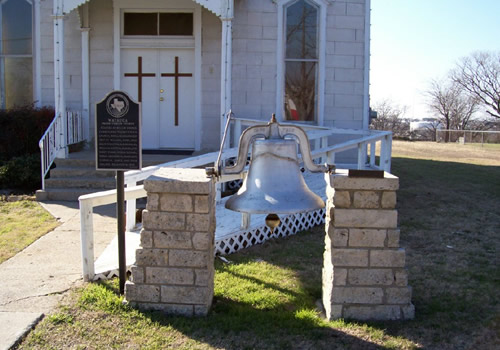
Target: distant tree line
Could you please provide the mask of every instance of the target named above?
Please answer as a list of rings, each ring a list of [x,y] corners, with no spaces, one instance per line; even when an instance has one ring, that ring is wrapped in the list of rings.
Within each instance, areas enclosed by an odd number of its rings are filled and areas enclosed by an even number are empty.
[[[396,138],[410,138],[418,136],[433,139],[437,128],[457,130],[500,130],[500,52],[477,52],[459,60],[455,67],[443,79],[434,79],[430,82],[429,87],[425,93],[429,110],[436,119],[438,123],[431,123],[426,131],[417,133],[410,131],[410,120],[403,117],[407,108],[396,105],[388,100],[379,102],[372,107],[377,111],[377,118],[372,120],[371,128],[379,130],[390,130]]]

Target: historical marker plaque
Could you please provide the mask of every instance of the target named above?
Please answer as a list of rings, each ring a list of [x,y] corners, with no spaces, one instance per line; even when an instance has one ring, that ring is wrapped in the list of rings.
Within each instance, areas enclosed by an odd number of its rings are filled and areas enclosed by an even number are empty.
[[[125,92],[119,91],[112,91],[102,101],[96,104],[95,123],[96,155],[96,166],[97,170],[141,170],[142,162],[141,137],[141,119],[140,104],[133,101]]]

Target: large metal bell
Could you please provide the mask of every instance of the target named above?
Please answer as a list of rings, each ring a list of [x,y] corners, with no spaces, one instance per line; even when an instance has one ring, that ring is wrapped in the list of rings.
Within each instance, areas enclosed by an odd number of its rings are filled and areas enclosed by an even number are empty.
[[[251,162],[248,173],[239,191],[226,202],[225,207],[231,210],[246,213],[264,214],[268,213],[287,214],[316,210],[325,206],[324,201],[307,187],[300,170],[297,153],[297,143],[294,139],[274,138],[268,139],[257,139],[253,141]]]

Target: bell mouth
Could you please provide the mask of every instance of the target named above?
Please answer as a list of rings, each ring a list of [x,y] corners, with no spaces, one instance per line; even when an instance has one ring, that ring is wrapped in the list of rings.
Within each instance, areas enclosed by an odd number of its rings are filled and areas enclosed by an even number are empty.
[[[297,144],[295,140],[289,139],[274,139],[270,140],[256,140],[253,145],[251,162],[248,173],[239,191],[228,199],[225,204],[226,208],[234,211],[253,214],[291,214],[310,211],[322,208],[326,205],[321,198],[309,189],[302,176],[297,158]]]

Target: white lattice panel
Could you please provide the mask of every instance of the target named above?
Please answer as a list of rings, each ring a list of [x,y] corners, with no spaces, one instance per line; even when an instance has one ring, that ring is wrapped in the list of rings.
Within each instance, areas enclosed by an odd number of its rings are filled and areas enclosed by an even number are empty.
[[[324,223],[325,213],[324,208],[310,212],[294,214],[280,217],[281,223],[271,235],[270,229],[262,221],[262,226],[251,228],[237,232],[228,237],[220,238],[215,238],[215,253],[222,255],[231,254],[237,251],[256,244],[262,243],[267,240],[273,238],[285,237]]]

